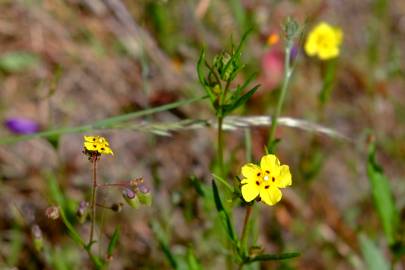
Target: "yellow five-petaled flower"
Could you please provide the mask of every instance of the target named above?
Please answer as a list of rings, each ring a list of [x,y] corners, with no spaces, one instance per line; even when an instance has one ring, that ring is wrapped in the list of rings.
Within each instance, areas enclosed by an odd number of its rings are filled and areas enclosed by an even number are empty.
[[[340,52],[340,46],[342,42],[343,34],[340,28],[334,27],[324,22],[322,22],[315,26],[314,28],[309,34],[305,44],[305,51],[309,56],[313,56],[317,55],[321,60],[326,60],[334,58],[338,56]]]
[[[251,202],[259,196],[263,202],[269,205],[273,205],[280,201],[282,194],[279,188],[284,188],[292,184],[292,177],[288,165],[281,165],[280,162],[276,156],[270,154],[262,157],[260,164],[260,167],[252,163],[248,163],[241,168],[242,174],[245,178],[241,182],[242,185],[241,190],[243,199],[247,202]]]
[[[109,144],[107,140],[103,137],[99,136],[84,136],[84,146],[85,150],[92,152],[96,152],[100,154],[109,154],[113,155],[113,152],[109,146]]]

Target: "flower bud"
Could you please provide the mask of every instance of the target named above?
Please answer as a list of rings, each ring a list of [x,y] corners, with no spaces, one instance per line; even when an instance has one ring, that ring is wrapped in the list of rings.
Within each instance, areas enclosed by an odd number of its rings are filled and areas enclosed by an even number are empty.
[[[45,211],[45,215],[48,216],[46,217],[53,220],[57,220],[59,217],[60,216],[59,209],[57,206],[50,206],[52,207],[48,207]]]
[[[134,208],[137,209],[140,207],[140,202],[138,196],[136,196],[136,194],[132,189],[126,188],[122,191],[122,193],[123,197],[128,204],[129,205]]]
[[[34,247],[37,252],[41,252],[44,246],[43,238],[42,236],[42,232],[40,228],[37,224],[36,224],[31,227],[31,235],[32,233]]]
[[[78,218],[80,223],[84,223],[89,213],[89,203],[85,201],[81,201],[79,204],[79,206],[76,212],[76,214]]]

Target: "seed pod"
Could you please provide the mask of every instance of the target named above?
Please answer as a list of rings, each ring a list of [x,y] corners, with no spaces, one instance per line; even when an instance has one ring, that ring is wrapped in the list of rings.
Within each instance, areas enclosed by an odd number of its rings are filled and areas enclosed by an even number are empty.
[[[152,203],[152,196],[150,192],[150,190],[146,185],[142,184],[138,185],[138,192],[137,194],[139,198],[140,203],[144,205],[150,206]]]
[[[123,203],[113,203],[111,206],[111,210],[118,213],[119,212],[121,212],[123,205]]]
[[[32,233],[34,247],[37,252],[41,252],[43,249],[44,245],[41,228],[36,224],[31,227],[31,235]]]
[[[128,188],[124,188],[122,192],[123,197],[130,207],[137,209],[140,207],[140,202],[138,197],[136,193],[132,190]]]

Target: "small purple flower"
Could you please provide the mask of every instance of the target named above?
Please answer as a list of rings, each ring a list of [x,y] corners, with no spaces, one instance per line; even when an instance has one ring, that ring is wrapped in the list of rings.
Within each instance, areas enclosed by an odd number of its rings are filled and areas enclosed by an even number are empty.
[[[31,134],[35,133],[40,130],[39,129],[39,124],[36,122],[32,120],[26,118],[18,117],[12,117],[5,120],[4,124],[10,132],[17,134]]]
[[[297,46],[295,45],[293,45],[290,52],[292,62],[293,61],[294,61],[298,54],[299,50]]]

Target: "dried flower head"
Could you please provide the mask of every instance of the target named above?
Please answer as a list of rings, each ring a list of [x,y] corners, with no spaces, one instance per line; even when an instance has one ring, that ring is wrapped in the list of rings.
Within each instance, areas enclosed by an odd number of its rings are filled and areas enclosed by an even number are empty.
[[[284,188],[292,184],[292,178],[288,165],[281,165],[280,162],[276,156],[270,154],[262,157],[261,161],[259,166],[250,162],[241,168],[242,174],[245,178],[241,182],[242,185],[241,190],[243,199],[247,202],[251,202],[259,196],[262,201],[270,206],[275,204],[281,200],[282,194],[279,188]]]
[[[57,206],[50,206],[52,207],[48,207],[45,211],[45,215],[48,216],[46,217],[53,220],[57,220],[59,217],[60,216],[59,209]]]

